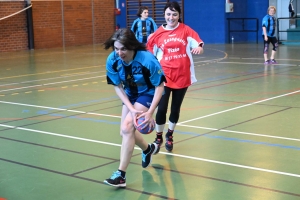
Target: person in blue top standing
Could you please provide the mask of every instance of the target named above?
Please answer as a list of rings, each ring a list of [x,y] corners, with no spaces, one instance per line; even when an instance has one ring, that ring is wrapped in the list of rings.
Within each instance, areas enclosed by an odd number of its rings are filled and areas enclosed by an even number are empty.
[[[152,155],[160,149],[156,143],[148,144],[144,139],[141,133],[135,130],[137,126],[136,122],[137,118],[144,117],[145,121],[140,126],[144,127],[146,124],[154,128],[155,124],[152,116],[164,92],[164,87],[165,77],[160,64],[153,54],[147,51],[145,44],[139,42],[136,38],[134,34],[128,27],[124,29],[118,29],[104,44],[106,50],[112,47],[114,51],[109,54],[106,63],[106,69],[107,83],[113,85],[116,93],[122,102],[123,104],[121,118],[120,133],[122,140],[120,162],[118,170],[114,172],[110,178],[103,180],[106,184],[117,187],[126,187],[126,171],[132,156],[135,144],[142,149],[142,167],[145,168],[151,163]]]
[[[264,42],[264,60],[265,60],[264,64],[277,64],[276,59],[275,61],[275,56],[278,46],[278,41],[275,35],[276,25],[276,20],[274,16],[275,12],[276,14],[276,10],[275,6],[270,6],[267,11],[268,14],[263,18],[262,23],[262,35]],[[273,47],[270,59],[268,59],[268,56],[269,44],[272,43]]]
[[[148,11],[149,11],[147,6],[142,6],[138,9],[137,16],[140,17],[136,19],[133,23],[131,27],[131,29],[134,33],[139,42],[143,43],[147,43],[147,40],[149,35],[157,30],[157,26],[153,19],[150,17],[148,17],[149,13]]]

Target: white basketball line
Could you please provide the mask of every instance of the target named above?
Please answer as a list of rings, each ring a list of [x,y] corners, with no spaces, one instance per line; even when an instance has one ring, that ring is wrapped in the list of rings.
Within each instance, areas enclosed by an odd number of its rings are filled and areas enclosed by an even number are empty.
[[[249,166],[236,164],[207,159],[190,156],[189,156],[178,154],[163,152],[159,152],[160,154],[171,155],[175,157],[178,157],[188,159],[201,161],[213,163],[222,165],[226,165],[228,166],[241,168],[253,170],[266,172],[276,174],[294,177],[300,177],[300,175],[299,174],[295,174],[284,172],[274,170],[270,170],[262,168],[253,167]],[[42,131],[31,129],[19,127],[6,125],[0,124],[0,126],[13,129],[22,130],[26,131],[33,132],[50,135],[54,136],[67,138],[71,139],[84,141],[89,142],[98,143],[107,145],[116,146],[120,147],[122,145],[118,144],[112,143],[95,140],[84,138],[59,134],[45,131]],[[136,147],[134,148],[137,150],[141,150],[140,148]]]
[[[61,108],[57,108],[44,106],[33,105],[27,104],[18,103],[1,101],[0,102],[1,103],[5,104],[18,105],[30,107],[40,108],[52,110],[56,110],[70,112],[85,114],[89,115],[102,116],[116,118],[121,118],[121,116],[104,114],[91,112],[87,112],[74,110],[70,110]],[[193,128],[211,130],[217,130],[223,132],[228,132],[240,134],[244,134],[262,137],[266,137],[280,139],[295,141],[300,141],[300,139],[283,137],[277,136],[268,135],[252,133],[236,131],[228,130],[224,129],[220,129],[205,127],[196,126],[181,124],[177,124],[177,126],[180,126]]]
[[[258,101],[248,104],[240,106],[233,108],[218,112],[207,115],[201,117],[195,118],[188,120],[178,123],[178,125],[179,125],[189,122],[194,121],[200,119],[206,118],[212,116],[220,114],[234,110],[235,110],[246,107],[257,104],[271,100],[282,97],[290,95],[297,93],[299,93],[300,91],[300,90],[299,90],[289,93],[281,95],[266,99]]]

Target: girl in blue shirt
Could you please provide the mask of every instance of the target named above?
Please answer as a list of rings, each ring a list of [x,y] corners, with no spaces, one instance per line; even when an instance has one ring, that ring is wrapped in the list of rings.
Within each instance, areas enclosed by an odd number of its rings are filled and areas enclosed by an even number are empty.
[[[133,23],[131,29],[134,33],[139,42],[143,43],[147,43],[147,40],[149,35],[157,30],[157,26],[153,19],[147,16],[149,15],[148,8],[147,6],[141,6],[138,11],[137,16],[140,17],[136,19]]]
[[[129,28],[117,30],[104,44],[106,49],[112,47],[114,51],[108,56],[106,63],[106,67],[107,83],[113,85],[116,93],[119,97],[123,104],[122,108],[120,133],[122,137],[122,144],[121,149],[120,162],[118,170],[114,172],[110,178],[104,180],[105,183],[116,187],[126,187],[126,170],[130,162],[135,145],[139,146],[142,150],[142,167],[146,168],[151,162],[152,155],[160,149],[156,143],[148,144],[136,129],[137,125],[136,122],[137,118],[144,117],[145,121],[140,126],[150,125],[149,126],[154,127],[155,123],[152,116],[159,102],[164,91],[164,87],[165,77],[158,61],[154,56],[154,55],[147,51],[145,45],[137,40],[133,32]]]
[[[267,13],[269,13],[263,18],[262,23],[262,34],[264,42],[264,60],[265,60],[264,64],[277,64],[276,60],[275,59],[275,55],[278,47],[278,43],[277,39],[275,35],[276,25],[276,20],[274,16],[275,12],[276,14],[276,9],[274,6],[270,6],[268,9]],[[268,56],[269,44],[272,43],[273,47],[270,59],[268,59]]]

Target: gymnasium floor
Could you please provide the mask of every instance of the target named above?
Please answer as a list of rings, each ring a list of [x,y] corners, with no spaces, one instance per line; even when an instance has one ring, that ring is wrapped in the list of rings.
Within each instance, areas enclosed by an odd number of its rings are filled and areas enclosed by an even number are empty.
[[[141,168],[141,152],[137,147],[127,172],[127,189],[118,189],[104,184],[103,180],[109,177],[118,168],[121,139],[119,135],[119,125],[121,109],[121,103],[114,92],[113,87],[106,84],[105,61],[109,51],[105,51],[101,45],[54,49],[27,51],[0,54],[1,75],[0,80],[0,199],[15,200],[87,200],[117,199],[132,200],[177,199],[188,200],[192,199],[207,200],[300,200],[300,47],[280,45],[276,60],[281,64],[267,66],[263,65],[262,44],[240,44],[212,45],[206,44],[204,54],[195,56],[196,71],[198,82],[189,88],[182,106],[181,116],[174,135],[174,152],[168,153],[163,147],[159,154],[153,157],[152,164],[146,169]],[[144,136],[148,142],[154,141],[155,133]]]

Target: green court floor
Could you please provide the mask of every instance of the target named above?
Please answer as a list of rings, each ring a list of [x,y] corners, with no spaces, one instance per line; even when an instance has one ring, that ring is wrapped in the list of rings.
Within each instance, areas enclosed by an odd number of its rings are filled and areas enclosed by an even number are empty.
[[[172,199],[191,200],[300,200],[300,67],[299,46],[290,46],[280,45],[277,55],[278,65],[264,65],[262,44],[241,44],[211,45],[204,46],[205,54],[194,56],[198,82],[190,87],[183,102],[180,119],[174,134],[174,149],[171,153],[162,148],[159,154],[154,156],[151,165],[146,170],[141,167],[141,151],[136,148],[127,172],[125,189],[118,189],[104,184],[103,180],[109,177],[118,168],[121,139],[119,131],[121,104],[111,85],[107,85],[105,73],[105,60],[110,51],[105,51],[101,45],[75,47],[62,49],[51,49],[27,51],[0,54],[0,199],[13,200],[136,200]],[[149,143],[154,141],[155,133],[143,136]]]

